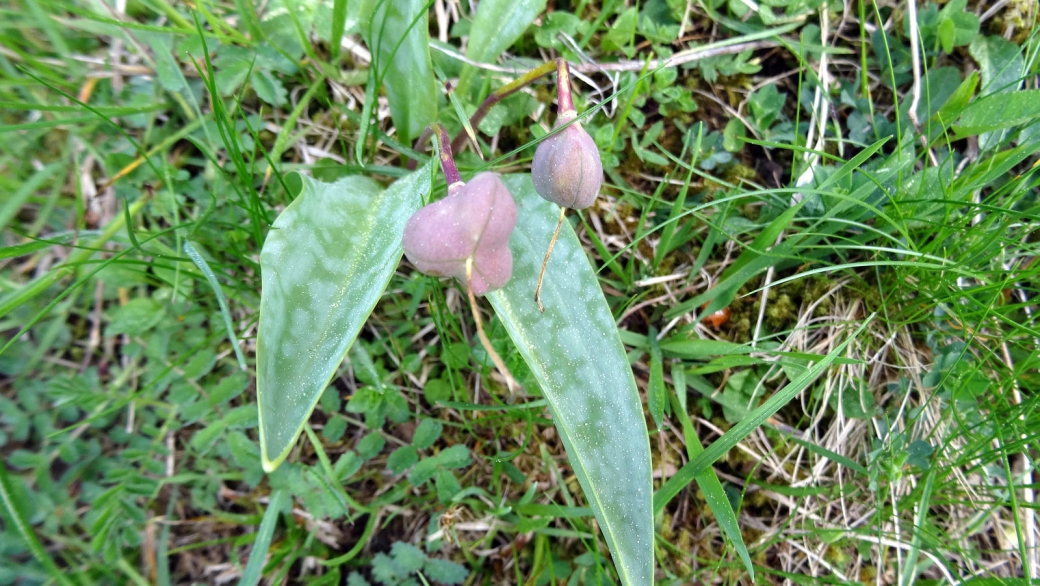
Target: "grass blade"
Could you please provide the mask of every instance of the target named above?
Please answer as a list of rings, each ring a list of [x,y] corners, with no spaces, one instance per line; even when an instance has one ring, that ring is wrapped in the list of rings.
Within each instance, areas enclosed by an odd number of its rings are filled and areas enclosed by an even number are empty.
[[[754,580],[754,568],[743,540],[736,514],[733,509],[721,483],[714,469],[709,467],[695,476],[695,480],[702,492],[708,505],[720,527],[733,545],[749,573],[752,580]],[[688,457],[692,460],[703,452],[703,447],[690,419],[685,409],[677,395],[672,395],[673,410],[681,421]]]
[[[807,387],[830,366],[852,340],[864,331],[874,318],[871,314],[859,327],[853,335],[849,337],[819,362],[808,369],[733,427],[701,453],[685,465],[657,491],[654,497],[654,514],[660,512],[669,501],[701,473],[771,416]]]
[[[204,275],[214,291],[225,325],[229,338],[242,371],[247,370],[246,362],[237,339],[223,290],[215,275],[205,260],[188,240],[184,242],[184,252]]]
[[[435,119],[437,107],[437,91],[429,47],[428,18],[427,13],[432,2],[417,0],[380,1],[373,7],[370,0],[361,9],[362,18],[365,22],[361,29],[367,34],[366,40],[373,54],[373,69],[378,79],[376,86],[384,84],[391,114],[399,139],[406,144],[419,135],[426,126]]]
[[[340,53],[342,40],[344,34],[347,15],[347,0],[334,0],[332,18],[332,26],[330,43],[332,52],[332,58],[331,60],[334,64]]]
[[[260,525],[257,534],[247,565],[238,586],[254,586],[259,582],[270,545],[277,525],[279,514],[288,502],[288,493],[284,490],[278,490],[271,495],[268,506]]]

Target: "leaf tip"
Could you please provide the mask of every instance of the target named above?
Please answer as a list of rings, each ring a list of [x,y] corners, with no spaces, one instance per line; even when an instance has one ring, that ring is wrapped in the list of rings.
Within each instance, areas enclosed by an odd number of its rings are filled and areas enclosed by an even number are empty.
[[[262,467],[265,473],[269,474],[274,472],[278,468],[281,463],[283,459],[269,460],[265,455],[261,459],[262,463]]]

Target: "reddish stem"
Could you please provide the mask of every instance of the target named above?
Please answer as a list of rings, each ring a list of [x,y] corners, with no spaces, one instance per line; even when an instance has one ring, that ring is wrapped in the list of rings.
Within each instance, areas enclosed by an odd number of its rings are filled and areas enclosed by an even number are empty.
[[[551,74],[555,67],[561,80],[565,78],[566,93],[562,88],[558,91],[562,111],[564,102],[569,105],[570,110],[574,110],[570,92],[570,84],[569,67],[563,59],[559,59],[555,62],[547,62],[529,71],[512,82],[497,89],[486,98],[470,118],[470,126],[475,129],[483,119],[496,104],[524,87],[545,76]],[[463,129],[450,143],[451,152],[459,151],[465,146],[467,135]],[[430,135],[434,126],[440,128],[440,132],[444,132],[443,127],[436,123],[425,129],[414,143],[417,151]],[[414,170],[417,165],[414,159],[408,162],[409,170]],[[443,153],[449,150],[445,148],[442,138],[442,169],[444,165]],[[445,176],[449,175],[446,169]]]
[[[430,128],[437,133],[440,149],[440,153],[439,157],[442,170],[449,188],[456,183],[461,183],[461,177],[453,158],[452,149],[450,138],[444,126],[439,123],[431,123]]]
[[[551,74],[555,63],[548,62],[526,73],[512,82],[497,89],[486,98],[471,117],[470,122],[471,127],[476,129],[482,120],[497,103],[544,76]],[[464,147],[466,140],[466,133],[463,129],[452,142],[453,149],[457,151]]]
[[[576,111],[573,103],[569,69],[569,65],[567,61],[562,58],[558,60],[557,66],[558,106],[558,116],[562,115],[566,113]]]

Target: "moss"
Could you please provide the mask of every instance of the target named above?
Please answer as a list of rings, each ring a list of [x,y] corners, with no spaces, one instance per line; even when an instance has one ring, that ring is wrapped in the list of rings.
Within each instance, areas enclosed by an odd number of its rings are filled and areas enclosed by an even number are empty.
[[[758,221],[761,214],[762,206],[758,205],[754,202],[750,202],[742,205],[738,208],[742,216],[751,221]]]
[[[848,552],[837,544],[828,545],[824,553],[824,558],[833,565],[839,568],[844,567],[848,562],[850,558]]]
[[[742,163],[739,163],[727,169],[723,175],[723,179],[731,183],[740,183],[743,179],[752,180],[758,179],[758,172],[753,168]]]
[[[811,303],[817,300],[822,300],[816,307],[813,313],[813,317],[821,317],[829,314],[832,307],[832,297],[826,295],[834,286],[834,282],[828,279],[814,276],[807,281],[803,295],[803,299]]]
[[[693,577],[693,568],[686,558],[681,556],[674,557],[675,569],[675,573],[681,578],[685,580]],[[680,551],[687,552],[692,551],[694,545],[691,533],[684,529],[680,531],[678,538],[675,542],[677,547]]]
[[[771,300],[766,309],[766,322],[775,332],[784,329],[790,322],[797,320],[797,312],[798,308],[795,304],[791,296],[787,293],[780,293],[775,300]]]
[[[756,509],[768,507],[771,503],[771,499],[765,495],[763,491],[758,491],[756,490],[747,494],[745,501],[745,507],[748,507]]]

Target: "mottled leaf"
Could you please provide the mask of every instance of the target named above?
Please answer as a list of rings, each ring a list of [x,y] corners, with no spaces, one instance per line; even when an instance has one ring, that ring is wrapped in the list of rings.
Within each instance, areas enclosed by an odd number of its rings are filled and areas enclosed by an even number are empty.
[[[504,178],[520,209],[519,220],[510,244],[514,255],[514,275],[506,287],[487,296],[548,400],[555,423],[566,448],[571,465],[602,530],[622,582],[628,586],[653,583],[653,531],[651,507],[651,466],[647,428],[632,373],[613,318],[588,259],[570,224],[565,222],[546,270],[541,298],[546,312],[540,313],[532,297],[543,255],[557,221],[560,209],[537,195],[529,176],[519,175]]]
[[[348,177],[329,185],[305,177],[301,194],[276,220],[261,252],[262,281],[261,314],[257,343],[257,383],[262,459],[265,470],[272,471],[284,460],[324,390],[386,286],[402,255],[400,241],[406,219],[420,206],[423,191],[429,188],[429,167],[425,167],[382,190],[378,183],[363,177]]]

